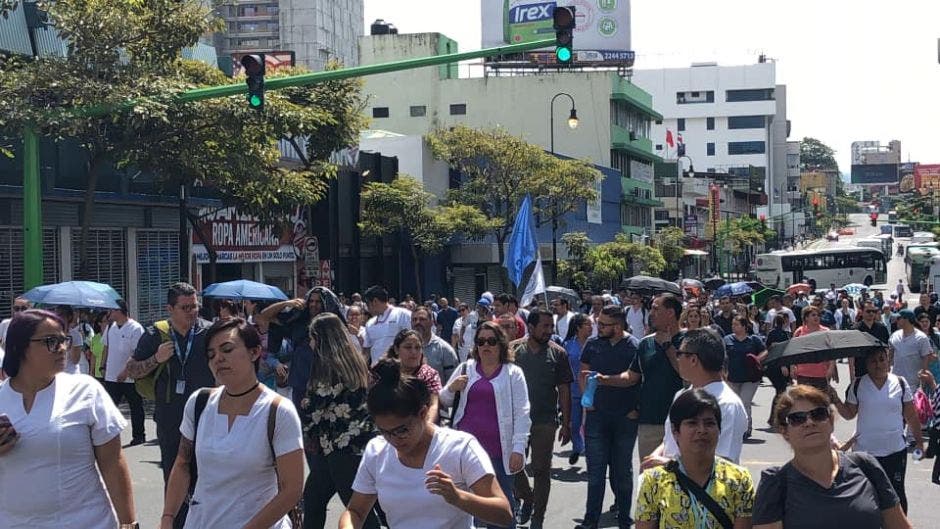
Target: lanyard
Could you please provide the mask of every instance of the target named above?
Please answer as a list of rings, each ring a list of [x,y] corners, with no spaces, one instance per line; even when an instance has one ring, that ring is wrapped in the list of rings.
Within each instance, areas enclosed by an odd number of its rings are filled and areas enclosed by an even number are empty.
[[[690,490],[686,492],[690,500],[690,508],[695,512],[693,520],[697,529],[709,529],[708,518],[711,514],[707,507],[701,504]],[[712,472],[710,477],[704,488],[705,491],[711,495],[711,490],[715,481],[715,465],[713,464]],[[679,469],[682,473],[687,474],[680,458],[678,459]]]
[[[175,352],[180,361],[182,366],[185,366],[190,354],[194,340],[195,332],[194,327],[189,330],[187,337],[187,345],[185,351],[181,351],[175,331],[173,337],[173,341]]]

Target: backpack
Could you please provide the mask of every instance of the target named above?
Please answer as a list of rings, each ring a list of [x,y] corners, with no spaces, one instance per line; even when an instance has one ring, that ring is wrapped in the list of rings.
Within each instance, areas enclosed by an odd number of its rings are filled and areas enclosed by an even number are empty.
[[[138,394],[145,399],[156,401],[155,388],[156,380],[166,368],[166,363],[161,363],[150,373],[142,378],[135,379],[135,388]],[[154,326],[161,335],[161,344],[171,340],[170,325],[168,320],[161,320],[154,323]],[[170,402],[170,389],[168,383],[167,390],[167,394],[165,398],[165,402]]]
[[[929,425],[934,416],[934,412],[929,399],[924,391],[919,387],[914,394],[913,403],[916,410],[917,410],[918,416],[922,425]]]

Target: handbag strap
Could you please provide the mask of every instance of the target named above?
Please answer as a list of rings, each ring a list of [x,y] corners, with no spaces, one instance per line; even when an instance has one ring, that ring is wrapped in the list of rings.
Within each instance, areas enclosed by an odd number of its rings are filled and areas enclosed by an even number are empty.
[[[733,529],[733,523],[731,519],[714,498],[709,495],[708,492],[701,487],[681,471],[677,461],[673,460],[665,468],[674,474],[680,487],[687,493],[692,495],[708,509],[724,529]]]
[[[451,408],[451,421],[455,418],[459,405],[461,397],[461,391],[457,391],[455,394],[453,404]],[[463,376],[467,374],[467,362],[464,362],[461,367],[460,375]]]

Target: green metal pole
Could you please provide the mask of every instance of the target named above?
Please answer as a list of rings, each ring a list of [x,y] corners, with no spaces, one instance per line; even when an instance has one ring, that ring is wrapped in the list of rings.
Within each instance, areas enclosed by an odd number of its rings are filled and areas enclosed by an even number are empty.
[[[25,258],[24,267],[24,285],[27,290],[41,284],[43,279],[42,225],[41,214],[41,183],[39,169],[39,139],[35,130],[31,128],[26,128],[23,135],[24,177],[23,191],[24,195],[24,254]]]

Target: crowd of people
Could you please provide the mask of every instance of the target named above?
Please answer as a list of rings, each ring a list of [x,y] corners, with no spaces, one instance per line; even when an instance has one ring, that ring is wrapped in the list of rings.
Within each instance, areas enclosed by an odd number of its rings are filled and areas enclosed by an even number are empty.
[[[484,293],[474,304],[435,297],[419,305],[409,297],[397,303],[381,285],[348,297],[316,286],[303,298],[268,304],[217,299],[206,310],[193,286],[179,282],[168,288],[166,319],[141,325],[130,317],[125,304],[105,314],[83,313],[68,306],[39,311],[23,299],[14,300],[14,316],[0,325],[0,476],[0,517],[12,527],[136,528],[131,479],[119,439],[126,423],[117,406],[126,399],[133,424],[132,446],[145,442],[143,398],[152,399],[166,495],[160,529],[325,527],[328,503],[337,495],[346,507],[339,528],[560,527],[568,521],[547,519],[554,446],[569,446],[569,465],[585,460],[587,491],[580,529],[599,527],[609,479],[619,527],[822,528],[848,522],[851,527],[909,528],[904,482],[909,447],[940,456],[940,435],[922,436],[922,428],[940,429],[933,419],[922,426],[915,396],[940,413],[938,299],[924,293],[915,309],[904,306],[903,293],[853,296],[838,290],[770,297],[765,306],[690,290],[682,296],[623,291],[539,300],[524,308],[513,295]],[[764,369],[762,362],[772,344],[826,329],[858,329],[889,345],[849,363],[850,388],[842,398],[831,386],[839,372],[834,361]],[[742,446],[754,429],[751,403],[764,376],[776,391],[767,425],[781,434],[795,454],[787,464],[764,471],[758,483],[740,463]],[[855,437],[841,442],[833,436],[835,415],[857,420]],[[634,449],[641,460],[639,490],[634,494]],[[940,485],[940,457],[936,457],[932,479]]]

